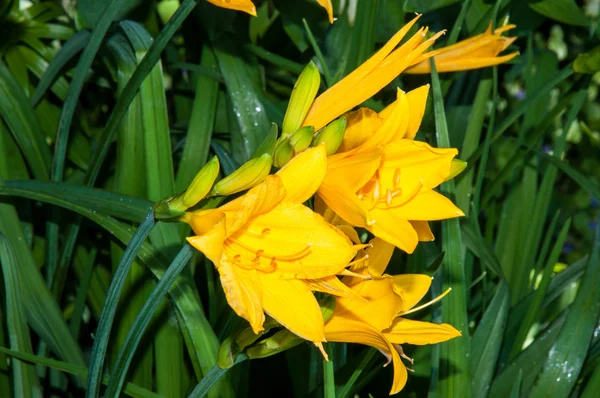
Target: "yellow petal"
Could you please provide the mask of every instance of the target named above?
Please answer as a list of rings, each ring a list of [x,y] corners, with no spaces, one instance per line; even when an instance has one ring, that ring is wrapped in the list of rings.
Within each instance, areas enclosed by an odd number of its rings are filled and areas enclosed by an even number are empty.
[[[193,217],[190,222],[194,232],[203,235],[188,237],[187,240],[191,245],[201,252],[218,267],[222,256],[224,242],[226,238],[225,214],[217,211],[211,211],[204,215]]]
[[[435,238],[431,230],[427,221],[409,221],[417,233],[419,241],[423,242],[434,241]]]
[[[327,168],[327,156],[325,144],[317,147],[304,151],[290,161],[280,170],[276,174],[281,180],[285,188],[285,201],[301,203],[306,201],[316,192],[325,176]]]
[[[304,282],[299,280],[282,280],[278,272],[268,273],[257,272],[261,284],[263,293],[262,302],[265,312],[275,319],[285,327],[297,335],[307,340],[315,342],[325,341],[323,319],[321,311],[317,301],[312,293]]]
[[[401,295],[403,302],[403,311],[413,308],[426,294],[431,286],[432,278],[429,276],[421,274],[402,274],[400,275],[393,275],[392,278],[394,282],[394,287],[397,293]]]
[[[403,302],[401,298],[394,289],[394,283],[392,278],[387,277],[380,279],[365,280],[356,284],[351,287],[353,291],[366,300],[359,300],[354,297],[344,298],[338,298],[336,302],[335,314],[342,316],[349,316],[348,313],[354,317],[370,324],[379,330],[382,330],[389,327],[403,306]]]
[[[339,185],[328,184],[326,180],[325,180],[319,189],[318,194],[331,209],[349,224],[359,227],[366,227],[366,210],[363,202],[359,200],[355,193],[349,190],[341,188]]]
[[[325,178],[325,183],[332,185],[339,185],[341,189],[356,192],[366,184],[373,176],[380,166],[381,160],[381,153],[380,149],[372,149],[372,150],[346,156],[346,154],[338,154],[334,155],[329,158],[327,172]]]
[[[256,186],[240,197],[220,207],[219,210],[226,214],[226,222],[227,236],[229,236],[247,223],[249,219],[259,215],[270,211],[284,199],[285,195],[285,190],[282,180],[277,176],[267,176],[264,182]]]
[[[405,344],[422,345],[440,343],[462,335],[461,333],[449,324],[437,324],[426,322],[411,320],[403,318],[396,318],[391,327],[383,332],[386,339],[395,344]]]
[[[380,238],[376,237],[370,241],[371,247],[367,248],[365,251],[368,256],[368,260],[369,274],[373,276],[382,276],[392,256],[395,246],[387,242]]]
[[[383,153],[382,164],[379,171],[382,192],[391,189],[392,191],[400,189],[401,193],[394,197],[392,204],[396,205],[403,202],[418,192],[422,192],[436,187],[443,182],[450,173],[453,156],[457,155],[457,150],[453,148],[434,148],[423,142],[403,139],[394,142],[386,146]]]
[[[268,213],[255,217],[242,229],[228,239],[241,262],[247,267],[252,267],[267,271],[276,268],[282,278],[298,278],[315,279],[334,275],[344,269],[355,255],[356,251],[348,237],[336,228],[324,221],[322,217],[301,204],[284,202]]]
[[[410,223],[403,217],[398,215],[396,209],[378,209],[376,208],[368,212],[368,216],[369,220],[367,228],[370,231],[376,236],[394,245],[400,249],[410,254],[414,251],[418,243],[418,235]]]
[[[362,152],[371,150],[388,144],[397,137],[403,137],[406,133],[410,116],[409,104],[406,95],[399,88],[397,91],[397,99],[393,104],[393,108],[387,118],[385,118],[380,128],[370,138],[357,148],[354,150]]]
[[[405,135],[398,134],[393,138],[396,140],[404,138],[413,140],[418,131],[425,111],[429,89],[429,84],[428,84],[407,92],[406,97],[408,101],[410,117]],[[383,111],[379,112],[379,116],[384,119],[389,118],[394,108],[395,102],[387,106]]]
[[[322,7],[326,9],[330,23],[333,23],[334,21],[333,12],[333,8],[331,0],[317,0],[317,1]]]
[[[407,371],[398,353],[395,349],[385,338],[380,331],[367,323],[359,321],[355,318],[339,316],[334,313],[333,317],[325,324],[325,335],[327,340],[333,342],[343,342],[363,344],[376,348],[385,355],[388,361],[386,365],[392,362],[394,375],[393,382],[390,394],[395,394],[402,390],[407,381]]]
[[[345,297],[356,297],[357,294],[335,276],[325,277],[327,278],[313,279],[308,279],[304,280],[306,284],[310,290],[325,293],[336,296]]]
[[[406,219],[421,221],[427,221],[442,220],[451,218],[464,216],[464,213],[457,207],[446,197],[434,191],[426,191],[415,196],[414,198],[403,205],[392,209],[396,216]]]
[[[400,30],[374,55],[355,70],[316,99],[303,124],[313,126],[318,130],[337,117],[361,103],[375,94],[388,84],[434,42],[427,40],[427,45],[423,47],[418,47],[423,39],[422,32],[417,33],[396,50],[391,52],[412,27],[419,17],[419,15]]]
[[[217,268],[219,272],[221,281],[228,303],[237,314],[249,321],[254,332],[258,333],[263,330],[263,323],[265,319],[264,313],[262,308],[261,297],[263,293],[260,282],[258,280],[257,271],[252,269],[248,270],[234,265],[231,262],[226,249]]]
[[[247,0],[206,0],[209,2],[219,7],[236,10],[242,11],[254,16],[256,16],[256,9],[254,5],[251,1]]]
[[[368,108],[363,107],[353,112],[346,114],[347,123],[342,143],[337,153],[347,152],[359,146],[372,136],[381,126],[383,122],[383,118],[374,111]]]

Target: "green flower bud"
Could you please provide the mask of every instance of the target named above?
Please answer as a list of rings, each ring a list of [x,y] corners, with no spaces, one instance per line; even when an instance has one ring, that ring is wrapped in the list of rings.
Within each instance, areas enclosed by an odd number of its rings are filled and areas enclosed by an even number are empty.
[[[282,137],[288,137],[299,129],[303,122],[317,94],[320,84],[320,75],[317,66],[311,61],[302,72],[298,78],[293,89],[283,122],[282,131]]]
[[[314,127],[310,126],[305,126],[296,131],[290,138],[289,141],[294,150],[294,153],[297,154],[305,150],[310,146],[313,139]]]
[[[247,349],[246,354],[250,359],[265,358],[279,353],[294,347],[306,341],[288,330],[284,329],[276,333],[272,336]]]
[[[207,196],[211,190],[220,170],[219,159],[215,156],[199,171],[185,192],[165,198],[157,203],[154,208],[155,218],[163,220],[176,219],[183,215],[187,209],[194,206]]]
[[[293,158],[294,154],[294,150],[288,138],[281,137],[275,148],[274,157],[274,166],[278,168],[282,167],[286,164]]]
[[[258,157],[250,160],[244,164],[238,169],[228,176],[221,180],[216,184],[211,192],[211,196],[222,196],[229,195],[252,188],[262,182],[269,174],[271,169],[273,158],[270,154],[266,153]]]
[[[341,117],[332,122],[320,131],[314,138],[312,142],[312,147],[322,144],[326,144],[326,151],[328,156],[333,155],[337,150],[341,144],[344,136],[346,125],[346,117]]]

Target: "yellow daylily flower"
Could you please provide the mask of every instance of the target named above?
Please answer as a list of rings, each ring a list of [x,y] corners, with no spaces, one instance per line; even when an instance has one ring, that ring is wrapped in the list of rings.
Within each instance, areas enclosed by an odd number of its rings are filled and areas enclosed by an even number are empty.
[[[516,38],[502,37],[502,33],[516,27],[506,24],[492,32],[490,28],[484,33],[440,49],[426,52],[431,45],[446,31],[439,32],[427,39],[428,27],[423,27],[397,48],[396,47],[421,16],[417,16],[402,28],[377,52],[355,70],[315,99],[304,121],[303,126],[313,126],[317,131],[339,116],[370,98],[387,85],[401,73],[429,73],[429,58],[435,57],[438,72],[465,70],[497,65],[518,56],[518,51],[501,57],[497,55],[507,48]]]
[[[398,90],[398,99],[391,107],[378,114],[366,108],[348,114],[346,132],[338,153],[328,158],[328,169],[318,193],[327,205],[349,224],[367,229],[375,235],[409,253],[413,252],[419,240],[424,241],[434,240],[427,221],[445,219],[465,215],[449,199],[432,190],[451,176],[452,160],[458,154],[456,149],[438,149],[413,139],[419,127],[424,111],[429,86],[423,86],[405,94]]]
[[[245,12],[253,16],[256,16],[256,8],[252,1],[248,0],[206,0],[209,2],[219,7],[224,8],[241,11]]]
[[[394,377],[390,394],[397,394],[407,382],[407,369],[400,358],[404,358],[412,362],[403,352],[401,344],[410,344],[421,345],[439,343],[462,335],[461,333],[449,324],[437,324],[407,319],[402,316],[425,307],[442,298],[442,296],[420,307],[413,308],[425,295],[431,284],[431,278],[425,275],[401,275],[391,276],[383,274],[393,251],[393,246],[381,240],[375,239],[372,243],[372,247],[365,250],[368,255],[365,262],[369,266],[354,270],[359,273],[369,274],[374,278],[369,280],[344,277],[344,281],[356,295],[345,297],[337,297],[334,313],[325,325],[325,335],[328,341],[365,344],[377,348],[388,360],[386,364],[393,363]]]
[[[213,262],[218,270],[228,303],[238,315],[249,321],[255,333],[262,331],[266,313],[298,336],[313,342],[322,349],[321,342],[325,340],[322,315],[318,303],[310,289],[318,290],[312,280],[333,277],[344,270],[355,255],[357,248],[343,233],[328,223],[320,216],[302,204],[314,194],[325,175],[327,160],[326,147],[322,145],[299,154],[275,175],[268,176],[265,181],[238,198],[216,209],[199,211],[187,214],[185,221],[189,223],[197,236],[188,238],[188,242],[201,251]]]
[[[509,61],[517,56],[520,53],[516,52],[501,56],[498,55],[510,46],[516,39],[516,37],[506,37],[501,34],[516,27],[514,25],[505,23],[503,26],[496,29],[492,32],[491,22],[486,32],[443,48],[426,53],[422,60],[406,69],[404,73],[413,74],[431,73],[430,63],[428,58],[435,57],[436,68],[437,72],[448,72],[475,69],[497,65]]]

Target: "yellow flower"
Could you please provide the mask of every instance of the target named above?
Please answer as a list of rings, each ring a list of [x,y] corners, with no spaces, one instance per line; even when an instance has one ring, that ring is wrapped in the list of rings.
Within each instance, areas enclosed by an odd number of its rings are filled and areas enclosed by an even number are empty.
[[[256,16],[256,9],[254,4],[249,0],[206,0],[209,2],[219,7],[241,11],[245,12],[251,15]]]
[[[266,313],[295,334],[320,346],[325,340],[321,310],[311,291],[312,283],[308,280],[331,277],[343,271],[355,254],[357,249],[345,235],[307,207],[302,204],[314,194],[325,174],[327,161],[325,147],[321,145],[298,155],[275,175],[268,176],[265,181],[238,198],[216,209],[188,213],[185,221],[189,223],[197,236],[188,238],[189,243],[202,252],[213,262],[218,270],[228,302],[237,314],[249,321],[255,333],[262,331]]]
[[[491,27],[487,32],[462,41],[453,45],[430,52],[426,51],[444,31],[437,33],[427,40],[428,27],[422,27],[411,37],[396,49],[396,47],[421,16],[420,14],[402,28],[377,52],[354,71],[316,98],[303,124],[305,126],[313,126],[317,131],[339,116],[370,98],[387,85],[402,72],[417,73],[429,73],[429,58],[435,56],[439,72],[465,70],[500,64],[514,58],[518,52],[498,57],[499,53],[508,47],[516,38],[501,37],[501,33],[511,29],[515,25],[506,25],[491,32]]]
[[[434,240],[426,221],[445,219],[465,215],[449,199],[432,190],[451,176],[453,158],[458,153],[456,149],[438,149],[413,139],[419,127],[424,111],[429,86],[424,86],[405,94],[398,90],[398,98],[391,107],[378,114],[370,109],[362,108],[347,115],[347,127],[343,142],[337,154],[329,157],[326,175],[318,192],[320,196],[329,207],[349,224],[367,229],[375,235],[409,253],[413,252],[419,240],[424,241]]]
[[[401,316],[420,309],[438,300],[442,297],[417,308],[413,308],[424,296],[429,289],[432,279],[425,275],[399,275],[391,276],[382,274],[390,259],[394,247],[381,240],[375,238],[372,248],[367,249],[368,259],[368,268],[363,269],[363,274],[369,273],[374,279],[369,280],[345,277],[344,280],[356,295],[336,298],[335,312],[325,325],[325,335],[328,341],[365,344],[376,348],[388,358],[386,365],[392,362],[394,369],[394,379],[390,394],[398,393],[407,382],[407,370],[400,357],[413,361],[403,353],[401,344],[410,344],[421,345],[438,343],[460,336],[460,332],[450,325],[410,320]],[[354,272],[361,272],[355,268]]]
[[[317,1],[322,7],[326,9],[330,23],[333,23],[334,21],[333,12],[333,8],[331,0],[317,0]]]
[[[492,32],[491,22],[486,32],[443,48],[426,53],[419,62],[406,69],[404,73],[413,74],[431,73],[429,58],[434,56],[437,72],[446,72],[475,69],[497,65],[508,61],[516,57],[520,53],[516,52],[502,56],[497,56],[515,41],[516,37],[507,37],[501,36],[502,33],[514,28],[516,25],[510,25],[505,23],[502,27],[496,29]]]

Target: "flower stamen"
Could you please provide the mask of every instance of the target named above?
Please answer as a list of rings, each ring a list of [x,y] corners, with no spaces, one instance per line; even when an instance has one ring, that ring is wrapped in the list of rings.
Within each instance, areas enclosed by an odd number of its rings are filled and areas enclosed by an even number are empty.
[[[447,290],[436,298],[422,305],[408,310],[400,313],[399,316],[401,316],[416,312],[429,306],[439,301],[448,294],[449,294],[452,289],[453,288],[448,288]]]

